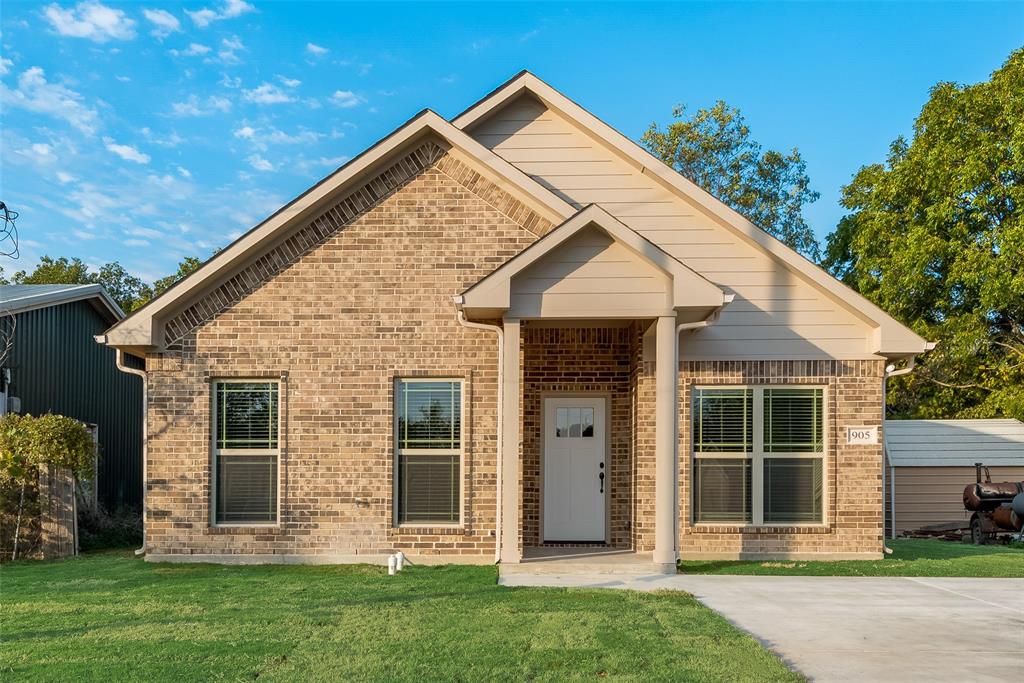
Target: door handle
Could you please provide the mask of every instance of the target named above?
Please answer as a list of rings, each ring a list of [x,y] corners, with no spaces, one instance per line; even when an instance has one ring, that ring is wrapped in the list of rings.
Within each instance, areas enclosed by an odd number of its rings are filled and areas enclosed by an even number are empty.
[[[600,490],[598,491],[603,494],[604,490],[604,486],[605,474],[603,471],[599,473]]]

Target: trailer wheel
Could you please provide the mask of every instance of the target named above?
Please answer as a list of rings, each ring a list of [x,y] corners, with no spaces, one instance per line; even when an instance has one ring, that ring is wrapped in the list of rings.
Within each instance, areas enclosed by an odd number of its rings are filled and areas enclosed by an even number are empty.
[[[970,530],[971,542],[975,545],[983,545],[986,541],[986,536],[983,530],[981,518],[977,515],[973,515],[970,524]]]

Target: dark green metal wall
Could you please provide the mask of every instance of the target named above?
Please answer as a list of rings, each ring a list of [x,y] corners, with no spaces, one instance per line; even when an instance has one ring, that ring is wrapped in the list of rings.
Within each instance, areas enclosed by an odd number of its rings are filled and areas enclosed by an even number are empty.
[[[96,343],[92,337],[103,333],[110,325],[86,300],[17,313],[15,341],[7,366],[11,368],[10,395],[21,398],[21,412],[36,415],[50,412],[97,424],[100,447],[98,493],[101,504],[111,511],[123,506],[140,509],[142,492],[142,379],[116,369],[114,350]]]

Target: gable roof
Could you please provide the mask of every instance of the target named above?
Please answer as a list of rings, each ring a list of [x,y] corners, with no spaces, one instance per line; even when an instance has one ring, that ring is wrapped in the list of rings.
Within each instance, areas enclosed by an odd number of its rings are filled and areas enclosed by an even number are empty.
[[[453,119],[454,126],[467,131],[525,93],[530,94],[598,139],[619,156],[664,187],[695,204],[697,208],[714,220],[781,263],[788,269],[804,279],[856,316],[875,327],[874,347],[877,353],[892,357],[909,356],[929,350],[935,345],[928,342],[861,295],[834,278],[825,271],[671,168],[663,162],[528,71],[522,71]]]
[[[161,325],[171,315],[215,287],[243,265],[267,250],[269,245],[278,241],[303,220],[336,199],[384,164],[426,138],[437,137],[456,150],[488,179],[535,210],[553,223],[560,223],[576,211],[573,207],[434,112],[425,110],[280,209],[206,262],[196,271],[107,331],[105,343],[134,351],[162,347]]]
[[[514,277],[556,250],[582,231],[592,227],[600,228],[616,241],[628,248],[637,258],[656,267],[672,279],[672,299],[676,308],[714,309],[722,307],[731,299],[714,284],[644,237],[597,205],[585,207],[537,241],[474,284],[454,300],[460,308],[488,311],[505,310],[511,306],[511,282]]]
[[[0,313],[10,313],[15,314],[37,309],[84,300],[90,302],[111,324],[124,318],[125,314],[100,284],[73,285],[61,284],[23,284],[21,285],[0,285]]]
[[[1005,466],[1024,467],[1024,423],[1014,419],[965,419],[961,420],[889,420],[885,421],[886,448],[891,466],[900,467],[932,467],[955,466],[969,467],[979,462],[988,466]]]

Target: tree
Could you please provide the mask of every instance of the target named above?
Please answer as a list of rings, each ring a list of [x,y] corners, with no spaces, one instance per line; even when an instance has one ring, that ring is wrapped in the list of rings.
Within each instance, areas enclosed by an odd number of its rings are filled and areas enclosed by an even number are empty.
[[[196,271],[203,264],[197,257],[187,257],[178,264],[178,269],[176,273],[157,280],[153,283],[153,296],[159,296],[172,286],[185,277]]]
[[[937,83],[914,125],[913,140],[895,139],[885,163],[863,167],[843,190],[842,205],[851,211],[828,239],[824,267],[939,346],[922,357],[918,370],[892,384],[892,402],[899,414],[927,417],[1024,417],[1024,48],[1013,53],[990,80],[972,85]]]
[[[641,142],[649,151],[683,175],[743,215],[767,232],[816,262],[819,256],[818,242],[803,217],[803,207],[817,200],[820,195],[811,189],[805,163],[796,147],[786,154],[773,150],[765,150],[751,138],[749,129],[740,111],[719,100],[712,108],[700,110],[688,117],[684,106],[677,106],[673,112],[674,121],[663,130],[653,123],[642,136]]]
[[[152,289],[139,278],[131,275],[117,262],[106,263],[98,272],[91,272],[88,266],[81,259],[62,257],[56,259],[43,255],[33,272],[19,271],[12,276],[13,284],[101,284],[120,307],[126,312],[130,312],[152,297]]]

